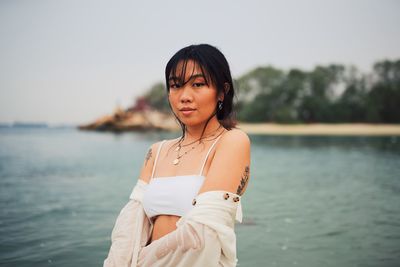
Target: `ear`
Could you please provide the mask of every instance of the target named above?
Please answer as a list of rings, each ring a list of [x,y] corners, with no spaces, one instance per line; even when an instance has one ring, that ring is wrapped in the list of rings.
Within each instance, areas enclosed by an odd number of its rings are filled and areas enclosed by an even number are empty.
[[[219,101],[223,101],[224,99],[224,93],[222,92],[218,94],[218,96],[217,100]]]
[[[230,89],[230,84],[227,82],[224,83],[224,89],[226,95],[229,91]]]
[[[229,83],[225,82],[224,85],[224,92],[221,92],[218,96],[218,100],[222,101],[224,100],[224,96],[229,92],[230,88],[230,87]]]

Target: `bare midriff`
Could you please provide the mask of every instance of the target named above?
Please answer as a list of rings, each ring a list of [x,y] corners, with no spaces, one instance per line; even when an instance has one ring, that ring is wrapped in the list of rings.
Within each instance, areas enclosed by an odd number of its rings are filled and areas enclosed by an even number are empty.
[[[176,230],[176,223],[180,218],[180,216],[172,215],[158,215],[154,220],[153,225],[153,229],[150,243],[154,241],[175,230]]]

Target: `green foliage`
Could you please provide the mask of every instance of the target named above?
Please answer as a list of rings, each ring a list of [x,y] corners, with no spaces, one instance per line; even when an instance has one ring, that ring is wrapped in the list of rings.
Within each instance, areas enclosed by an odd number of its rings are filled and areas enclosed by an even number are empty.
[[[306,122],[365,122],[400,123],[400,61],[384,61],[374,64],[374,72],[371,76],[361,74],[353,67],[346,67],[341,65],[318,66],[310,72],[295,69],[290,70],[286,73],[271,67],[259,68],[239,78],[239,90],[245,95],[240,103],[238,118],[243,121],[256,122],[278,122],[283,123]],[[375,77],[375,81],[367,86],[368,77]],[[339,92],[342,87],[343,91]]]
[[[150,88],[150,89],[144,96],[145,100],[149,103],[149,105],[161,111],[166,112],[170,111],[166,89],[163,83],[159,82],[155,84]]]
[[[369,93],[367,101],[368,108],[367,109],[367,121],[374,122],[400,123],[400,60],[394,61],[390,61],[386,60],[386,61],[379,62],[374,65],[374,69],[377,81],[373,85]]]
[[[251,122],[271,122],[290,123],[305,122],[309,123],[316,122],[363,122],[386,123],[400,123],[400,60],[394,61],[385,60],[375,63],[373,73],[367,75],[359,73],[355,67],[346,67],[342,65],[334,64],[326,66],[317,66],[311,71],[305,71],[297,69],[292,69],[286,72],[270,66],[257,68],[238,78],[234,83],[237,99],[235,104],[239,120]],[[162,111],[170,111],[165,88],[162,83],[156,83],[145,96],[149,104]]]

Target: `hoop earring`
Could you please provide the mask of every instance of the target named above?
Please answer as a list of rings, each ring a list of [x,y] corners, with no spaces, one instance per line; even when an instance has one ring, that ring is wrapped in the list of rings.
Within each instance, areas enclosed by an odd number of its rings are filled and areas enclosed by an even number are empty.
[[[223,104],[223,102],[219,100],[218,103],[218,109],[221,110],[222,110]]]

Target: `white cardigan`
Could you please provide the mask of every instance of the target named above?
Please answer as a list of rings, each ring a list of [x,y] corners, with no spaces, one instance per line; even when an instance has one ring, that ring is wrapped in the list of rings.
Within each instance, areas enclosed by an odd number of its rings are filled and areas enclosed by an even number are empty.
[[[146,216],[142,204],[143,194],[146,189],[147,183],[139,179],[131,194],[129,202],[124,206],[118,216],[111,235],[111,246],[107,257],[104,262],[104,267],[164,266],[236,266],[237,262],[236,253],[236,236],[234,230],[235,220],[242,222],[241,196],[225,191],[212,191],[204,192],[196,196],[194,207],[176,223],[177,229],[161,238],[154,241],[146,247],[147,243],[151,236],[153,225],[151,220]]]

